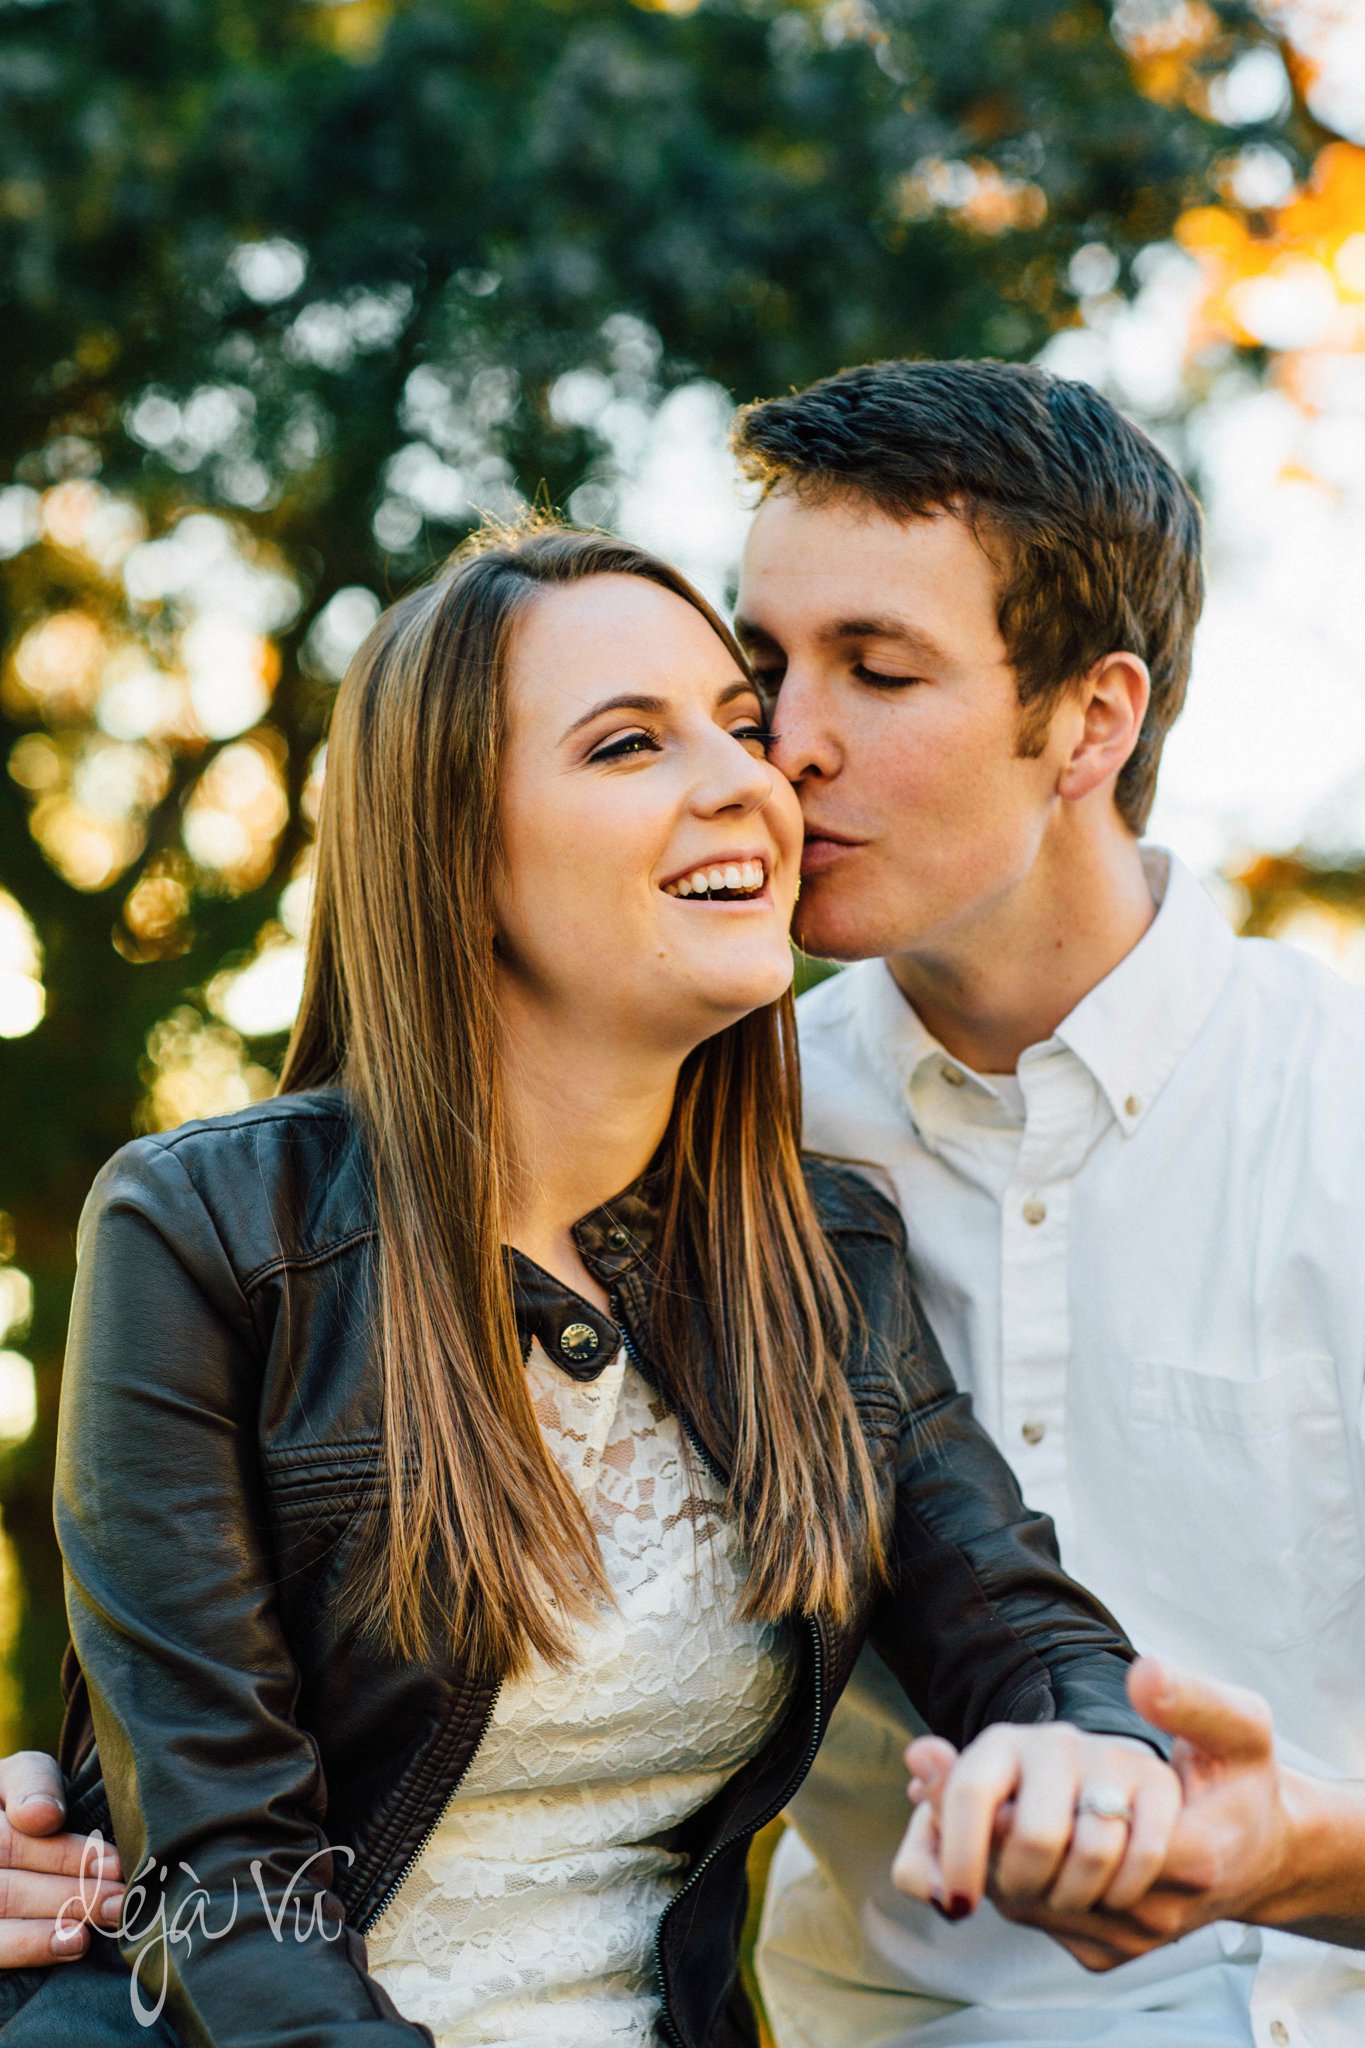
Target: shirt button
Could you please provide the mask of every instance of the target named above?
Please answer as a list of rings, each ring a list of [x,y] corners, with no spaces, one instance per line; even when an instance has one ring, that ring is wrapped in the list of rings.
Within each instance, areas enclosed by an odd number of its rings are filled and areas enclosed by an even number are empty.
[[[1135,1095],[1129,1095],[1126,1099],[1124,1106],[1126,1114],[1130,1117],[1137,1118],[1141,1112],[1142,1106],[1141,1098]]]
[[[949,1086],[960,1087],[965,1084],[965,1075],[960,1069],[945,1064],[941,1069],[942,1078]]]
[[[1022,1214],[1025,1221],[1032,1226],[1040,1225],[1046,1218],[1047,1210],[1045,1202],[1036,1195],[1028,1198],[1022,1205]]]
[[[559,1346],[564,1355],[574,1362],[584,1362],[595,1354],[600,1344],[598,1333],[589,1325],[578,1321],[569,1325],[562,1331],[559,1341]]]
[[[1036,1446],[1044,1439],[1046,1432],[1046,1424],[1041,1421],[1027,1421],[1022,1425],[1021,1432],[1024,1442],[1031,1446]]]
[[[1286,2048],[1291,2039],[1288,2027],[1282,2020],[1276,2019],[1271,2023],[1268,2031],[1271,2042],[1275,2044],[1275,2048]]]

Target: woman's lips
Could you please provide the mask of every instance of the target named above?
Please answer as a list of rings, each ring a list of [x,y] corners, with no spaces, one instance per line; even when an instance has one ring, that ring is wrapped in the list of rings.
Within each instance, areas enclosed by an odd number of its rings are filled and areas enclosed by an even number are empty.
[[[831,838],[817,832],[808,832],[804,846],[801,868],[802,877],[826,872],[860,850],[860,843]]]

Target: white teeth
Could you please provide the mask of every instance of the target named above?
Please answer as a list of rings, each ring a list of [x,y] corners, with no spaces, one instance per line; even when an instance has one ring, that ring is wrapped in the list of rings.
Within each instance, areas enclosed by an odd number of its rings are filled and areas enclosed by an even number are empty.
[[[766,881],[766,866],[760,858],[692,871],[690,875],[664,885],[664,892],[672,896],[689,897],[703,897],[712,892],[723,890],[732,894],[755,894],[761,891]]]

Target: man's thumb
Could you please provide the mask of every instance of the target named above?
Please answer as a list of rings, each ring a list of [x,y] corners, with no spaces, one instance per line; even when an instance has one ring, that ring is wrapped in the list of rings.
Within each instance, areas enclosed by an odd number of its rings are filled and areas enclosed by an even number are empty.
[[[1180,1737],[1207,1758],[1231,1763],[1264,1760],[1273,1747],[1273,1720],[1268,1704],[1258,1695],[1243,1688],[1209,1681],[1171,1667],[1154,1657],[1140,1657],[1130,1669],[1127,1682],[1130,1701],[1139,1713],[1169,1735]]]

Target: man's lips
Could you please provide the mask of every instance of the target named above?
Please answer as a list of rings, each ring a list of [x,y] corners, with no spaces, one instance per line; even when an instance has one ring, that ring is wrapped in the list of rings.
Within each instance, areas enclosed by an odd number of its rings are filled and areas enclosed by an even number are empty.
[[[824,872],[838,865],[858,851],[862,843],[818,828],[807,826],[801,868],[803,877]]]

